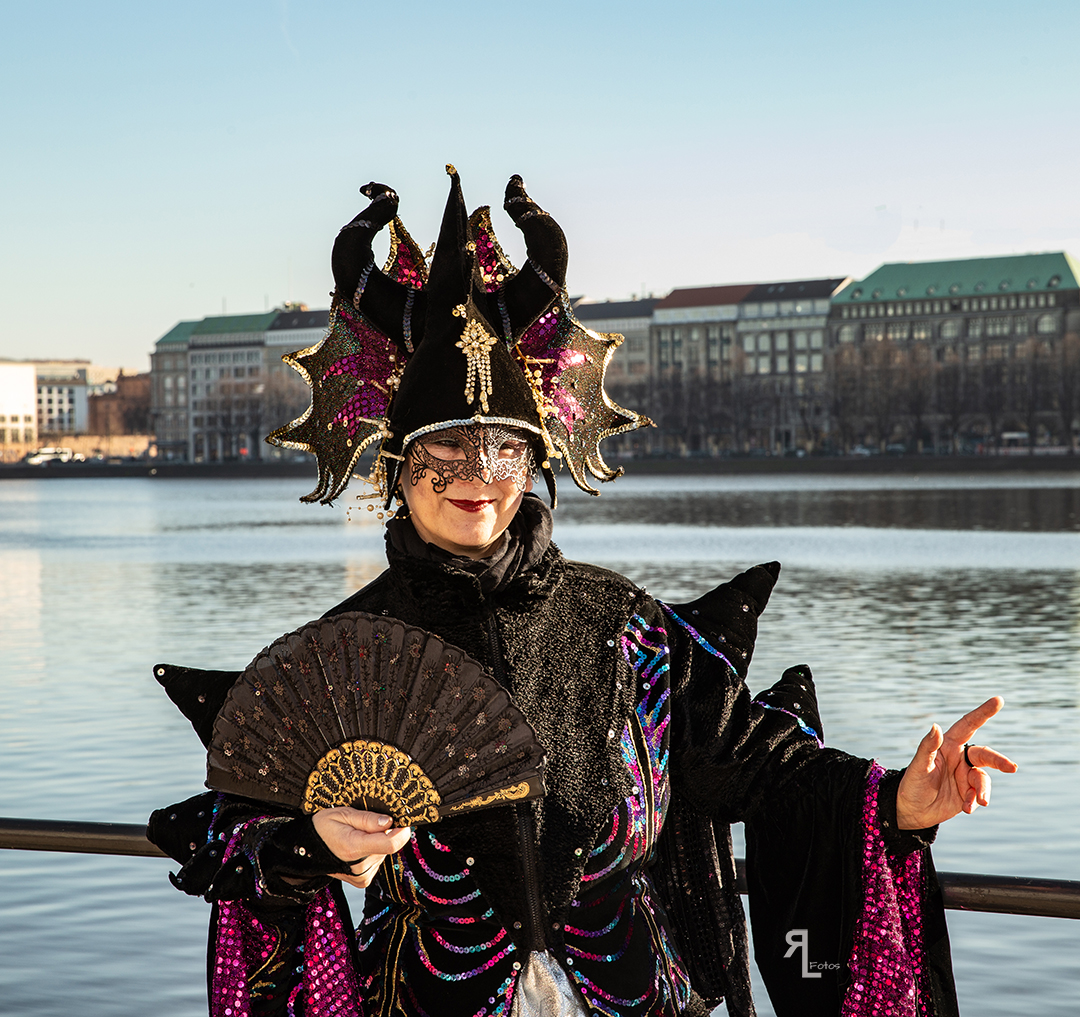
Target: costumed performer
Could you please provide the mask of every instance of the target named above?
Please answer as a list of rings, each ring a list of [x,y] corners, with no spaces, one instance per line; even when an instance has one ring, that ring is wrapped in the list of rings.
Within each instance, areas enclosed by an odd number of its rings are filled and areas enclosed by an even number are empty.
[[[281,1014],[431,1017],[652,1017],[706,1014],[724,998],[731,1015],[753,1014],[745,924],[735,880],[729,824],[744,821],[754,954],[778,1015],[951,1015],[957,1012],[943,911],[929,850],[938,823],[990,801],[989,769],[1016,770],[1003,754],[967,743],[1002,704],[993,697],[943,732],[935,724],[904,772],[825,747],[810,670],[795,666],[756,698],[745,685],[758,622],[780,570],[777,562],[753,568],[689,604],[663,604],[618,574],[565,559],[551,540],[552,512],[530,489],[539,472],[554,504],[558,460],[580,487],[615,477],[598,450],[602,438],[649,423],[612,402],[604,390],[604,369],[621,337],[595,334],[577,323],[565,291],[566,248],[562,230],[513,176],[503,206],[526,237],[528,264],[514,270],[495,240],[487,207],[467,215],[457,174],[450,166],[451,190],[430,268],[396,216],[398,196],[384,184],[365,187],[371,204],[341,231],[332,252],[335,284],[328,335],[318,345],[287,358],[313,386],[312,407],[270,440],[316,454],[320,481],[308,501],[339,496],[365,447],[378,449],[371,477],[385,501],[402,503],[386,527],[388,570],[326,615],[360,611],[432,630],[476,659],[511,693],[548,753],[545,796],[409,829],[391,829],[389,817],[345,806],[304,814],[213,791],[153,814],[148,836],[183,865],[173,883],[214,903],[208,958],[210,1009],[214,1017]],[[158,677],[207,743],[235,673],[162,667]],[[366,888],[363,921],[354,934],[340,882]],[[389,225],[392,253],[382,272],[373,264],[372,237]]]

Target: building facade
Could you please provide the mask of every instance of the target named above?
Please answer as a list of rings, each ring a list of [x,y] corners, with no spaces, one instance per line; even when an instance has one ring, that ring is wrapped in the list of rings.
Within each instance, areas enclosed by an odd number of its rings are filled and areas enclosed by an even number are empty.
[[[39,434],[56,436],[92,433],[89,399],[112,389],[120,369],[95,365],[87,360],[79,359],[63,360],[33,360],[37,378],[37,422]]]
[[[651,332],[652,376],[649,405],[659,428],[659,443],[663,452],[676,454],[762,451],[772,454],[794,449],[799,442],[802,417],[819,396],[825,371],[825,330],[832,298],[846,286],[849,279],[831,278],[730,286],[677,289],[656,304]]]
[[[308,388],[294,370],[281,362],[281,354],[308,347],[321,339],[328,324],[328,311],[311,311],[301,304],[261,314],[216,316],[178,323],[158,340],[151,355],[150,416],[160,458],[202,461],[276,457],[282,452],[263,444],[266,434],[302,413],[308,402]]]
[[[0,366],[0,446],[35,445],[38,437],[36,403],[37,381],[36,370],[32,363],[1,361]],[[4,459],[2,447],[0,448],[0,461]]]
[[[1003,433],[1022,435],[1027,445],[1073,445],[1080,400],[1080,270],[1072,258],[1062,252],[922,263],[886,264],[834,298],[829,320],[830,427],[840,445],[848,448],[855,441],[882,447],[902,443],[910,450],[928,447],[958,450],[975,445],[998,447]]]
[[[188,393],[189,376],[188,351],[191,333],[199,321],[180,321],[158,340],[151,355],[150,406],[150,428],[155,437],[158,456],[165,459],[189,460],[190,436],[190,409]]]

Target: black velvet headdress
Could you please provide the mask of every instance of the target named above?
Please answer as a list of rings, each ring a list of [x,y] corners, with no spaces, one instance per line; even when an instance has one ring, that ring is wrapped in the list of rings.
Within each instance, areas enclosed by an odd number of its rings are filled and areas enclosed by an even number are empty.
[[[339,233],[332,259],[335,281],[328,333],[318,345],[284,357],[312,387],[312,404],[303,416],[268,436],[269,443],[312,451],[319,464],[319,485],[302,500],[330,502],[343,491],[363,450],[378,439],[381,444],[369,480],[387,500],[396,487],[406,446],[420,435],[456,425],[483,423],[516,426],[535,435],[553,506],[555,500],[554,459],[565,463],[579,487],[595,495],[586,475],[609,481],[622,473],[605,464],[598,446],[603,438],[652,423],[647,418],[615,405],[604,390],[606,366],[623,337],[592,332],[577,322],[565,290],[566,240],[559,225],[527,195],[520,176],[510,178],[503,206],[526,239],[528,261],[520,272],[509,262],[495,238],[487,206],[467,216],[457,171],[450,165],[451,188],[429,273],[423,256],[396,216],[398,197],[388,186],[372,183],[361,189],[372,203]],[[391,254],[381,273],[374,265],[371,243],[375,233],[390,224]]]

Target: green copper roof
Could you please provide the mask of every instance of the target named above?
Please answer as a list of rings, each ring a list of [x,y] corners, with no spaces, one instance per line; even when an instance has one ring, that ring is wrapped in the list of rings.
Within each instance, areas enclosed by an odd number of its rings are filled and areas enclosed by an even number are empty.
[[[238,333],[264,332],[273,323],[279,312],[275,310],[260,314],[232,315],[207,317],[197,323],[192,334],[197,335],[229,334]]]
[[[187,343],[192,332],[199,323],[195,321],[180,321],[156,342],[155,346],[160,346],[172,344]]]
[[[931,262],[884,264],[864,279],[847,287],[833,298],[835,303],[851,303],[902,298],[949,297],[1055,290],[1080,290],[1080,266],[1065,252],[1050,253]]]

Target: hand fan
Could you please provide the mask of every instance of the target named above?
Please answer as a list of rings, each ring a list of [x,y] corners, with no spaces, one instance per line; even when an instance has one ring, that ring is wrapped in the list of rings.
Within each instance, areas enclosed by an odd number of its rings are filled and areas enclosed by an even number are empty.
[[[391,618],[352,612],[313,622],[277,640],[255,658],[232,687],[215,720],[208,755],[207,787],[312,812],[345,805],[392,815],[398,827],[430,823],[449,816],[543,796],[544,751],[533,730],[506,691],[475,660],[433,634]]]

